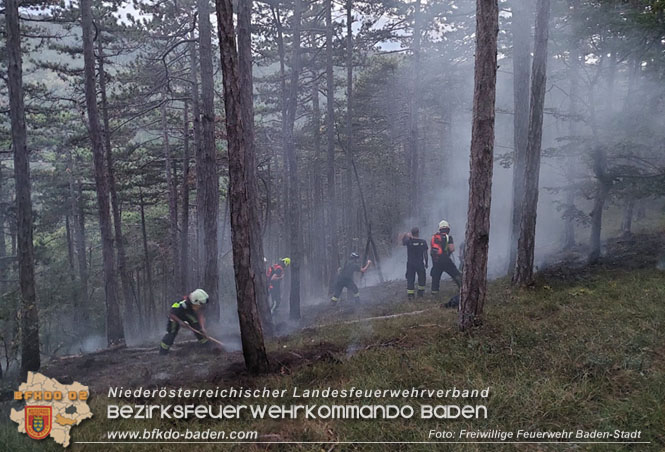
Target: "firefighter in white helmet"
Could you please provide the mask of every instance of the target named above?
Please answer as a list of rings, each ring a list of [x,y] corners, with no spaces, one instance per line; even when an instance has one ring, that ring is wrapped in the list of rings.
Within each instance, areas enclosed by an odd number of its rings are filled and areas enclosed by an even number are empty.
[[[202,308],[207,303],[209,296],[203,289],[196,289],[183,299],[172,304],[167,325],[167,332],[160,344],[160,354],[167,354],[175,339],[181,326],[194,330],[195,335],[201,345],[208,343],[207,333],[205,327],[205,318],[202,312]]]
[[[448,274],[458,286],[461,286],[461,274],[453,262],[451,256],[455,249],[452,236],[450,234],[450,225],[446,220],[442,220],[439,224],[438,232],[433,235],[431,241],[430,253],[432,258],[432,268],[430,274],[432,278],[431,292],[436,295],[439,291],[440,281],[443,272]]]

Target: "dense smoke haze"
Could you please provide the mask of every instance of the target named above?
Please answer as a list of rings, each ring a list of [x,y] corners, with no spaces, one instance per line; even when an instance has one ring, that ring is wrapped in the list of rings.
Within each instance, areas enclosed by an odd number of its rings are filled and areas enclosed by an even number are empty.
[[[236,350],[241,350],[237,297],[238,230],[231,227],[237,207],[232,200],[229,115],[222,78],[225,51],[220,45],[213,5],[200,0],[91,5],[93,67],[84,65],[81,17],[77,5],[20,8],[22,32],[21,45],[34,230],[34,260],[43,352],[52,355],[101,347],[112,325],[131,345],[152,342],[163,333],[165,315],[172,303],[201,285],[213,295],[208,309],[212,329]],[[247,271],[261,295],[267,291],[256,276],[285,257],[292,259],[281,285],[281,307],[270,317],[257,296],[264,329],[281,325],[278,335],[299,329],[299,306],[327,305],[338,270],[353,251],[375,263],[358,282],[361,291],[381,284],[377,260],[384,281],[404,280],[406,251],[397,237],[415,226],[428,243],[443,218],[449,222],[457,249],[452,260],[459,265],[467,227],[474,90],[475,0],[441,0],[272,2],[255,0],[251,6],[253,109],[253,165],[244,176],[260,228],[265,265],[248,251]],[[646,225],[663,204],[665,107],[662,11],[648,1],[552,0],[550,14],[534,258],[535,270],[565,259],[581,262],[598,258],[619,236],[630,237],[635,219]],[[536,4],[523,5],[524,25],[515,24],[513,12],[518,0],[500,1],[488,277],[494,279],[512,274],[515,161],[515,43],[526,36],[529,72],[534,54]],[[4,311],[18,313],[17,217],[10,112],[18,107],[8,97],[10,55],[3,50],[0,92],[0,211],[0,290]],[[6,344],[18,343],[18,323],[14,315],[0,318]],[[108,208],[98,207],[99,178],[109,181]],[[198,13],[204,2],[210,8],[211,30],[204,29]],[[17,345],[5,350],[6,363],[17,363]],[[90,123],[91,101],[99,110],[99,118]],[[108,319],[113,307],[121,313],[115,324]],[[86,104],[85,82],[95,89]],[[533,89],[529,82],[521,88],[529,97]],[[2,50],[9,45],[3,32]],[[213,40],[210,48],[201,35]]]

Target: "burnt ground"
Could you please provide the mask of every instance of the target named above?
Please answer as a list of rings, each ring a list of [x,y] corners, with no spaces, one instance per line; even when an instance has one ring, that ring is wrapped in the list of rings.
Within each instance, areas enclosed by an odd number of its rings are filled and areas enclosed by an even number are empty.
[[[169,355],[161,356],[158,352],[158,341],[138,347],[118,347],[85,354],[60,357],[45,363],[40,372],[65,384],[75,380],[90,385],[92,392],[107,391],[109,386],[146,387],[179,386],[183,380],[193,384],[200,382],[221,384],[232,381],[237,384],[247,378],[241,350],[232,350],[238,340],[237,336],[227,335],[218,337],[223,343],[234,344],[222,352],[212,348],[205,348],[192,339],[192,333],[182,329]],[[405,303],[405,281],[389,281],[379,285],[365,288],[360,283],[361,303],[356,305],[344,294],[337,306],[323,300],[317,304],[303,306],[301,321],[295,324],[288,320],[288,306],[284,306],[276,319],[276,327],[279,341],[298,331],[307,329],[308,334],[314,335],[317,327],[341,322],[434,308],[438,302],[429,295],[417,303]],[[335,354],[343,351],[331,343],[319,342],[302,349],[287,351],[277,350],[269,354],[274,373],[290,372],[295,367],[319,360],[336,360]],[[453,282],[442,280],[442,294],[447,298],[455,292]]]
[[[76,380],[90,385],[93,392],[106,392],[109,386],[144,387],[179,386],[182,381],[221,384],[225,382],[241,383],[249,378],[244,369],[242,351],[205,349],[191,339],[191,333],[182,330],[169,356],[159,356],[156,342],[139,347],[124,347],[104,350],[87,354],[61,357],[47,362],[40,371],[44,374],[66,384]],[[284,305],[276,321],[277,333],[283,337],[303,329],[315,336],[316,327],[353,320],[435,308],[455,293],[455,287],[445,275],[442,284],[442,296],[437,300],[428,295],[421,301],[405,303],[405,281],[391,281],[364,289],[361,282],[361,302],[358,306],[344,299],[336,305],[323,301],[318,304],[302,306],[302,320],[297,325],[288,321],[288,308]],[[539,281],[577,281],[603,269],[629,269],[662,266],[665,237],[660,233],[619,238],[607,243],[607,255],[592,265],[585,263],[583,250],[572,250],[553,258],[559,262],[538,271]],[[335,354],[341,352],[334,344],[319,342],[305,348],[289,351],[279,350],[269,353],[274,373],[284,373],[305,364],[320,360],[336,360]],[[237,341],[237,337],[220,336],[222,343]],[[4,393],[2,399],[12,396]]]

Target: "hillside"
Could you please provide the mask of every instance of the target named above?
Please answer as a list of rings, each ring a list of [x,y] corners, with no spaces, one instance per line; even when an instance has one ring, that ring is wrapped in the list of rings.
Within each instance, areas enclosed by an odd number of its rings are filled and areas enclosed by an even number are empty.
[[[287,390],[287,396],[275,401],[281,404],[303,403],[292,395],[292,388],[461,388],[490,388],[487,419],[465,420],[258,420],[224,421],[225,429],[258,430],[260,441],[426,441],[429,430],[537,429],[542,430],[580,429],[642,431],[640,450],[661,450],[665,445],[665,413],[661,406],[665,396],[665,333],[662,328],[665,321],[665,275],[656,266],[662,242],[655,234],[620,244],[599,265],[574,269],[563,265],[542,271],[534,289],[515,291],[503,279],[492,283],[483,327],[466,335],[457,332],[455,311],[441,308],[431,296],[419,303],[404,303],[402,281],[362,292],[367,301],[362,307],[324,307],[306,314],[311,327],[269,343],[275,373],[255,378],[244,373],[240,352],[220,355],[196,351],[195,344],[182,343],[168,359],[161,359],[152,348],[119,350],[63,359],[48,365],[43,372],[64,381],[74,378],[91,385],[93,411],[101,414],[77,429],[74,441],[99,441],[111,423],[103,421],[109,386],[142,387],[264,387]],[[161,426],[157,420],[113,420],[113,429],[141,429]],[[29,450],[30,440],[3,432],[13,450]],[[433,398],[407,400],[388,397],[382,403],[434,404]],[[212,421],[188,421],[187,428],[220,427]],[[412,314],[365,320],[361,318],[416,311]],[[586,450],[608,450],[608,444],[581,446]],[[580,445],[556,445],[556,450],[579,450]],[[510,450],[528,450],[522,445],[506,446]],[[201,445],[202,450],[214,450],[215,444]],[[309,403],[323,403],[326,399],[312,398]],[[127,450],[126,446],[118,445],[109,450]],[[553,450],[555,446],[542,445],[540,450]],[[72,450],[83,450],[83,445],[74,444]],[[142,445],[139,450],[154,450],[148,445]],[[254,450],[264,450],[266,446],[257,444]],[[468,450],[480,450],[479,444]]]

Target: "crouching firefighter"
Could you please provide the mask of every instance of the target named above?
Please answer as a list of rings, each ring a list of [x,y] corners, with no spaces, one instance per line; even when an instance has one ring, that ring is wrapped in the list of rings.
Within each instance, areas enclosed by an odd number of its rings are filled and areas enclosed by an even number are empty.
[[[160,354],[168,354],[170,348],[174,342],[179,330],[181,326],[193,330],[196,337],[201,344],[208,343],[207,333],[205,329],[205,318],[201,310],[203,306],[207,303],[209,296],[203,289],[197,289],[186,296],[184,300],[173,303],[170,310],[167,326],[167,332],[162,339],[160,346]]]
[[[455,249],[452,236],[450,234],[450,228],[449,224],[446,220],[442,220],[439,224],[439,231],[432,236],[431,243],[432,269],[430,274],[432,278],[431,291],[433,295],[439,293],[440,280],[443,272],[447,273],[460,288],[461,286],[461,274],[453,262],[451,256]]]
[[[359,302],[359,290],[353,279],[354,273],[358,272],[365,273],[371,264],[371,260],[367,261],[364,267],[361,267],[359,261],[359,256],[357,253],[353,252],[343,267],[339,271],[336,281],[334,285],[333,294],[330,302],[337,303],[342,292],[345,287],[347,288],[347,292],[351,292],[355,302]]]
[[[407,290],[407,295],[408,299],[413,299],[416,293],[415,286],[415,282],[416,274],[418,277],[418,284],[417,293],[419,298],[424,296],[426,280],[426,270],[428,267],[428,246],[426,240],[419,238],[419,228],[415,227],[410,232],[403,235],[401,244],[407,247],[407,263],[406,268]]]
[[[283,258],[277,263],[270,266],[267,271],[268,287],[271,300],[271,314],[273,314],[278,308],[281,303],[281,282],[285,275],[285,268],[290,265],[291,261],[292,260],[288,257]]]

